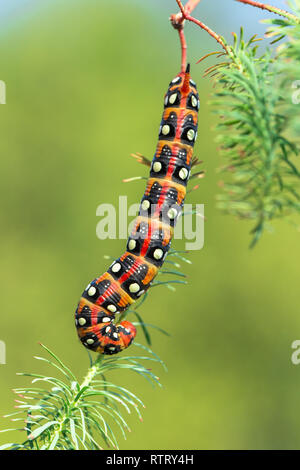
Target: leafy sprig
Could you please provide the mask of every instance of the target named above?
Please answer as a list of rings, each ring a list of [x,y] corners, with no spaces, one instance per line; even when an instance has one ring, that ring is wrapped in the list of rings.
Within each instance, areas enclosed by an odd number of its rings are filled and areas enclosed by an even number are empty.
[[[13,443],[3,445],[1,449],[48,450],[54,450],[102,449],[100,440],[109,447],[118,448],[118,443],[112,423],[119,429],[126,439],[126,434],[130,429],[123,415],[123,410],[130,414],[133,409],[142,420],[140,408],[145,406],[141,400],[134,394],[125,388],[112,383],[105,378],[106,374],[113,370],[128,369],[143,376],[152,383],[160,385],[159,380],[152,371],[146,368],[140,361],[150,361],[163,364],[161,360],[147,347],[134,343],[150,355],[121,356],[105,358],[99,355],[91,364],[81,385],[70,369],[49,349],[45,345],[40,345],[48,353],[48,357],[34,357],[38,360],[44,361],[60,373],[59,376],[54,375],[45,376],[41,374],[29,373],[20,373],[19,375],[31,378],[31,385],[27,387],[16,388],[14,391],[21,400],[17,400],[18,411],[7,415],[15,421],[24,421],[24,412],[26,416],[25,423],[26,438],[21,444]],[[12,430],[8,429],[1,432]]]
[[[300,130],[299,110],[300,106],[300,16],[300,0],[289,1],[289,7],[293,10],[298,21],[292,17],[284,20],[272,19],[264,20],[265,24],[269,25],[267,32],[268,37],[273,38],[273,43],[283,40],[277,50],[277,67],[281,77],[281,89],[284,94],[285,107],[284,112],[290,124],[289,128],[290,134],[299,146]]]
[[[227,50],[225,60],[209,68],[206,73],[214,78],[215,84],[213,101],[214,111],[220,118],[216,128],[218,135],[217,140],[221,154],[228,162],[218,170],[225,176],[220,184],[224,192],[218,196],[217,206],[223,211],[241,218],[254,221],[252,232],[251,248],[255,245],[266,227],[276,218],[288,217],[300,213],[300,196],[298,189],[300,174],[294,159],[298,153],[297,143],[291,136],[291,113],[287,111],[287,102],[282,84],[285,77],[277,56],[268,49],[259,56],[256,35],[245,42],[242,29],[239,38],[234,33],[234,41],[232,46],[224,40]],[[285,28],[293,26],[295,36],[300,28],[300,24],[291,19],[272,20],[272,23]],[[289,59],[296,55],[294,46],[289,43],[279,57],[284,61],[289,50]]]

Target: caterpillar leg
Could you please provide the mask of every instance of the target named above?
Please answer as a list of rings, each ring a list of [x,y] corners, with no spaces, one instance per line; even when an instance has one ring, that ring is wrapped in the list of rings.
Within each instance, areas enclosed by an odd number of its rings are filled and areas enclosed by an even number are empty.
[[[138,162],[145,165],[146,166],[151,167],[152,160],[150,160],[146,157],[139,153],[134,153],[130,155],[135,158]]]

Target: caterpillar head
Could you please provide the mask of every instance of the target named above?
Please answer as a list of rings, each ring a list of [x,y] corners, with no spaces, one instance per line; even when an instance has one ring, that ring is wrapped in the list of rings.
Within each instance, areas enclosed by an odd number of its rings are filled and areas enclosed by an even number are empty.
[[[175,107],[173,108],[179,107],[182,98],[187,98],[187,105],[190,109],[199,110],[199,99],[195,82],[191,79],[190,74],[190,68],[189,63],[185,72],[181,72],[170,82],[169,87],[165,96],[165,108]]]
[[[177,89],[183,93],[188,93],[193,90],[192,89],[192,88],[196,89],[196,83],[191,79],[190,72],[190,64],[188,64],[186,68],[185,72],[181,72],[175,76],[175,78],[170,82],[169,89],[172,88],[176,87]]]

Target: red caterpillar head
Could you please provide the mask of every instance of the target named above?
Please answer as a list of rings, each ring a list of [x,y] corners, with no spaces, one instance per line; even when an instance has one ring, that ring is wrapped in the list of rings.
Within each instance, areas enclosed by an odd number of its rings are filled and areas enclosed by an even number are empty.
[[[115,324],[113,323],[115,316],[101,308],[101,307],[82,297],[77,308],[75,316],[75,322],[80,340],[87,348],[99,353],[112,355],[117,353],[128,347],[132,342],[136,334],[136,328],[128,321],[123,321],[119,324]]]
[[[170,82],[169,87],[165,96],[165,107],[178,107],[182,98],[186,98],[186,104],[187,108],[192,109],[198,112],[200,104],[199,101],[196,84],[190,77],[190,64],[188,64],[185,72],[181,72]]]

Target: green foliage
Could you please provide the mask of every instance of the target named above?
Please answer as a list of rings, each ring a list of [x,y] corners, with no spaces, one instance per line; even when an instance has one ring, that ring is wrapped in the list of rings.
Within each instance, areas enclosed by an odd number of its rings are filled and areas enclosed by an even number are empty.
[[[25,450],[59,450],[102,449],[100,441],[109,447],[118,448],[118,443],[113,428],[112,423],[118,428],[126,440],[126,432],[131,430],[123,416],[124,409],[129,414],[133,409],[142,420],[140,408],[144,406],[141,400],[134,394],[123,387],[109,382],[106,378],[107,373],[114,370],[128,369],[141,375],[152,383],[159,384],[159,379],[139,361],[147,361],[162,362],[148,347],[135,343],[139,347],[151,355],[147,355],[103,357],[99,355],[93,363],[93,360],[81,385],[70,369],[51,351],[46,346],[41,345],[50,357],[36,357],[37,360],[44,361],[59,371],[59,377],[30,373],[22,373],[18,375],[30,377],[33,386],[18,388],[13,391],[22,399],[18,400],[17,411],[6,416],[11,417],[13,421],[24,421],[25,412],[25,424],[26,438],[22,444],[14,443],[6,444],[0,449]],[[8,429],[0,432],[10,431],[14,429]]]
[[[273,44],[279,40],[284,39],[283,43],[278,47],[277,54],[278,59],[277,63],[277,67],[281,77],[281,89],[284,94],[285,107],[284,112],[290,123],[290,131],[293,137],[299,142],[300,130],[299,110],[300,102],[300,75],[299,70],[300,58],[300,0],[289,1],[290,6],[299,20],[297,21],[292,19],[294,18],[265,20],[264,23],[270,25],[267,32],[268,37],[274,38]]]
[[[220,119],[217,126],[218,138],[221,154],[228,161],[220,170],[225,179],[220,183],[224,191],[218,197],[218,208],[237,217],[254,221],[251,246],[255,245],[266,227],[276,218],[288,217],[300,213],[300,195],[297,190],[300,174],[295,163],[295,157],[298,153],[296,138],[291,135],[296,107],[291,105],[291,86],[287,97],[286,86],[287,72],[292,77],[299,66],[300,34],[300,24],[292,19],[271,20],[276,29],[277,39],[287,36],[288,40],[276,57],[268,48],[263,54],[259,55],[256,35],[245,43],[242,28],[239,40],[235,34],[233,46],[225,42],[227,49],[226,61],[209,68],[207,73],[216,78],[213,106]],[[295,13],[300,17],[298,9]]]

